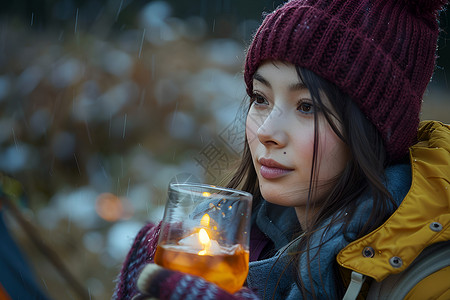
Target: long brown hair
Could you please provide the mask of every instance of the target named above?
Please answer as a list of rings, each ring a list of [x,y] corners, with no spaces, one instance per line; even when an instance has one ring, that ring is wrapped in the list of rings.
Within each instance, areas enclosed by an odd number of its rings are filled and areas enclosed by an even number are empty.
[[[356,208],[356,200],[364,193],[370,193],[373,200],[373,208],[369,217],[363,226],[358,237],[363,236],[381,225],[388,216],[389,209],[396,206],[391,195],[384,185],[384,170],[389,163],[381,136],[374,126],[364,115],[351,98],[339,90],[335,85],[312,72],[304,68],[296,67],[299,78],[308,88],[312,97],[313,105],[319,109],[314,109],[315,134],[313,155],[307,206],[307,211],[315,212],[309,218],[310,224],[308,231],[304,232],[293,260],[297,263],[297,276],[296,281],[305,296],[316,298],[314,286],[308,287],[312,294],[308,294],[307,289],[303,284],[299,271],[300,267],[306,267],[311,278],[309,263],[305,266],[299,266],[299,258],[302,253],[306,253],[308,262],[310,262],[309,251],[312,234],[320,229],[322,223],[328,219],[332,220],[326,227],[330,227],[337,222],[342,222],[344,232],[351,220]],[[341,174],[332,180],[332,189],[320,202],[319,207],[315,207],[315,201],[310,201],[313,197],[317,187],[318,177],[318,163],[317,159],[319,138],[318,114],[323,114],[337,136],[345,142],[350,152],[350,158],[345,168]],[[248,143],[246,139],[240,165],[229,182],[228,187],[239,188],[254,194],[254,207],[258,204],[262,199],[256,172],[254,168]],[[326,107],[321,98],[322,94],[330,101],[331,107]],[[344,293],[342,283],[338,287],[338,294]],[[346,214],[337,215],[345,209]]]

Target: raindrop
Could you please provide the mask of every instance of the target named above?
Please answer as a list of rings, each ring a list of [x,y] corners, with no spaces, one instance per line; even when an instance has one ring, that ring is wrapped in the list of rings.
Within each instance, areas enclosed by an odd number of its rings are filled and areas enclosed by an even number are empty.
[[[48,292],[48,287],[44,278],[41,277],[41,278],[46,289]]]
[[[124,0],[121,0],[120,3],[119,7],[117,12],[115,21],[117,22],[118,18],[119,15],[122,9],[123,1]]]
[[[88,138],[89,141],[92,146],[92,141],[90,132],[88,123],[85,119],[85,124],[87,132]]]
[[[16,149],[19,150],[17,141],[15,133],[14,128],[12,128],[12,132],[15,145]]]
[[[104,166],[102,165],[104,164],[100,164],[100,165],[102,172],[103,176],[107,179],[108,179],[108,174]]]
[[[78,19],[79,10],[77,7],[76,14],[76,18],[75,23],[74,32],[76,35],[77,31]]]
[[[31,21],[30,26],[33,26],[34,20],[34,14],[32,11],[31,16]]]
[[[143,31],[143,32],[140,46],[139,53],[138,57],[141,58],[141,54],[143,46],[143,44],[145,36],[145,31],[146,33],[145,27]]]
[[[216,20],[214,19],[213,21],[212,32],[215,32],[215,26]]]
[[[124,119],[123,131],[122,135],[122,139],[126,138],[125,137],[126,130],[127,118],[127,114],[125,114]]]
[[[73,155],[78,169],[79,174],[81,175],[81,172],[77,157],[76,156],[75,152]]]

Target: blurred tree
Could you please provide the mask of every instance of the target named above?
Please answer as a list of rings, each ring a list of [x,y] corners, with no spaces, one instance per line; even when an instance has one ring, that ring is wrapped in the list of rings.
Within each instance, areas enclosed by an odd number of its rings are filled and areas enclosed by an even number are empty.
[[[0,5],[0,17],[12,19],[19,19],[29,24],[36,30],[44,30],[49,27],[53,29],[67,29],[76,30],[76,26],[83,28],[91,28],[95,23],[97,27],[100,19],[105,18],[109,20],[101,27],[110,26],[109,30],[115,30],[136,26],[136,14],[147,4],[153,1],[143,0],[17,0],[13,1],[3,1]],[[241,22],[251,19],[259,22],[262,18],[262,12],[269,12],[284,2],[283,0],[249,0],[245,1],[235,0],[193,0],[189,1],[175,0],[167,0],[173,10],[172,15],[181,18],[196,16],[202,17],[210,27],[209,34],[215,37],[230,37]],[[447,79],[450,73],[450,51],[448,43],[449,38],[450,15],[445,10],[440,17],[442,31],[439,43],[438,59],[438,67],[435,73],[435,82],[443,88],[449,88]]]

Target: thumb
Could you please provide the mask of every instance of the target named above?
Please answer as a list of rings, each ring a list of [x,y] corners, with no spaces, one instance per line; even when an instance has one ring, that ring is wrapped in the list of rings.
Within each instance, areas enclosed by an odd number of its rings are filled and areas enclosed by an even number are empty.
[[[147,300],[153,299],[151,297],[159,297],[160,291],[160,283],[170,276],[173,271],[168,270],[163,268],[156,264],[150,263],[145,266],[142,270],[139,276],[137,283],[137,287],[141,294],[140,296],[145,296]],[[140,300],[139,298],[135,300]]]

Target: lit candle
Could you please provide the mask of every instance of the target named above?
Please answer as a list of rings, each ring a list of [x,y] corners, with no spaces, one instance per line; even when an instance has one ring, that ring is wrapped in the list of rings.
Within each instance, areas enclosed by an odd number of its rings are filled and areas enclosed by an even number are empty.
[[[196,232],[182,239],[178,243],[179,245],[186,246],[196,251],[199,249],[197,253],[199,255],[211,255],[223,253],[224,251],[216,240],[211,240],[209,232],[211,232],[209,227],[211,222],[211,219],[208,214],[204,214],[200,221],[200,226],[195,230]]]
[[[156,251],[155,262],[164,267],[199,276],[217,284],[232,294],[239,289],[244,281],[248,271],[249,254],[238,244],[229,246],[221,245],[213,238],[217,236],[215,222],[208,214],[204,214],[201,219],[199,225],[194,229],[192,234],[178,241],[176,246],[158,246],[159,250]]]
[[[198,254],[199,255],[204,255],[208,254],[209,250],[209,249],[211,246],[211,241],[208,235],[208,234],[204,228],[201,228],[198,234],[198,239],[200,243],[203,247],[203,250],[199,251]]]

